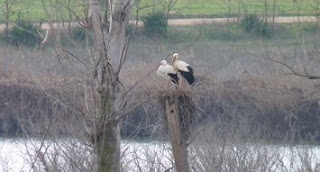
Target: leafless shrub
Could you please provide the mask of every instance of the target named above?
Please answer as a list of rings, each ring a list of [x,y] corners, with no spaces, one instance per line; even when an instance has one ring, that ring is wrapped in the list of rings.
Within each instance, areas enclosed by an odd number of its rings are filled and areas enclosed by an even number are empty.
[[[123,147],[122,168],[123,171],[141,172],[145,171],[156,172],[164,171],[173,166],[173,161],[170,148],[167,143],[155,142],[148,143],[128,142],[130,143],[124,145]]]
[[[216,122],[211,123],[213,124],[202,126],[197,133],[197,138],[192,144],[189,150],[191,155],[190,162],[191,162],[193,171],[269,171],[317,171],[319,165],[315,157],[320,152],[312,147],[301,147],[294,145],[279,145],[264,143],[260,141],[243,141],[243,138],[238,136],[241,135],[241,131],[221,132],[221,127],[220,129]]]

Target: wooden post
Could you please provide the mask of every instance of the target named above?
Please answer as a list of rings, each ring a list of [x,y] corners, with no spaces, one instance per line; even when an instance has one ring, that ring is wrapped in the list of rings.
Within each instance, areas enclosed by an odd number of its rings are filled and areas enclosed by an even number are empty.
[[[171,141],[173,155],[176,168],[177,172],[190,172],[188,160],[188,156],[186,140],[184,139],[183,134],[181,120],[181,115],[183,115],[180,110],[182,105],[180,103],[179,99],[179,95],[175,94],[171,95],[168,95],[164,97],[165,110],[168,127],[169,132]]]

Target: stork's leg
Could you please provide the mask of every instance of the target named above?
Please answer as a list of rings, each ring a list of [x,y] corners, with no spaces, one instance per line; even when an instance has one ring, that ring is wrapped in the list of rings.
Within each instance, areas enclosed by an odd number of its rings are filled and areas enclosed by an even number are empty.
[[[182,90],[183,89],[185,84],[185,80],[181,74],[180,73],[181,85]]]
[[[183,77],[182,82],[182,87],[184,88],[185,83],[185,79]]]

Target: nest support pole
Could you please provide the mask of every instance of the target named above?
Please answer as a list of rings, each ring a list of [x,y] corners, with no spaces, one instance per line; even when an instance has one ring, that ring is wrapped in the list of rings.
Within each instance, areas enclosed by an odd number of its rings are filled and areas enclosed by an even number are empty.
[[[177,93],[166,95],[162,98],[164,99],[165,113],[165,119],[167,123],[167,127],[169,132],[172,147],[172,151],[177,172],[190,172],[190,169],[188,161],[187,141],[188,137],[189,129],[188,125],[189,121],[185,118],[191,115],[192,116],[193,111],[189,109],[194,109],[190,107],[191,103],[191,98],[185,94]]]

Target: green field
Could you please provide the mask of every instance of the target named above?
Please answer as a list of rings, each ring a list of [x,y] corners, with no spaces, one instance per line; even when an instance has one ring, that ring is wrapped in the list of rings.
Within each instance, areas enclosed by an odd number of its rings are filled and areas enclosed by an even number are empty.
[[[224,17],[229,15],[234,16],[238,14],[249,13],[256,13],[261,14],[265,12],[265,5],[264,0],[230,0],[230,3],[228,5],[228,0],[178,0],[171,12],[172,15],[181,16],[217,16]],[[274,7],[274,1],[267,0],[267,12],[271,15],[275,11],[276,15],[313,15],[315,12],[315,7],[318,5],[312,0],[304,0],[293,4],[293,0],[276,0],[276,4]],[[153,9],[148,9],[143,12],[145,13],[152,12]],[[143,3],[149,2],[148,5],[151,5],[150,1],[145,0]],[[161,9],[161,5],[159,5],[158,9]],[[163,4],[162,7],[163,10]]]
[[[178,0],[170,11],[170,17],[175,18],[198,17],[220,17],[235,16],[247,13],[265,14],[265,5],[263,0],[230,0],[230,4],[227,0]],[[34,21],[46,21],[49,15],[52,20],[70,20],[69,13],[66,6],[70,6],[78,16],[84,16],[83,4],[80,4],[78,0],[36,0],[11,0],[12,6],[10,21],[15,21],[19,15],[24,18]],[[291,0],[269,0],[267,6],[267,12],[270,16],[275,12],[276,15],[314,15],[316,11],[315,7],[320,6],[313,0],[302,0],[295,3]],[[140,16],[144,16],[149,13],[166,10],[168,1],[166,0],[142,0],[139,6],[140,11],[139,12]],[[1,16],[0,21],[4,22],[4,0],[0,0],[1,6]],[[276,1],[276,5],[274,7],[274,1]],[[74,16],[70,19],[74,19]],[[135,5],[135,10],[137,9]]]

